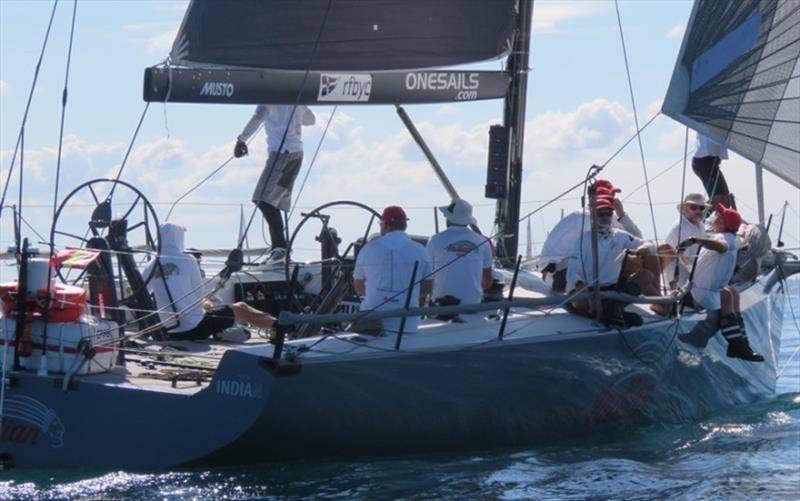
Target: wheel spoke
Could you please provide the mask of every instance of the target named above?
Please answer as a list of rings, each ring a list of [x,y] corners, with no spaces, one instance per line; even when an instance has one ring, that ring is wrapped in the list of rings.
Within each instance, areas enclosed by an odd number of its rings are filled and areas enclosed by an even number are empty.
[[[94,200],[96,205],[100,205],[100,203],[101,203],[94,190],[91,184],[87,185],[87,186]]]
[[[146,229],[146,223],[145,221],[141,221],[129,227],[128,226],[127,230],[129,233],[134,230],[144,225]]]
[[[129,208],[121,218],[123,220],[127,219],[129,215],[130,215],[137,205],[139,201],[140,199],[141,201],[141,196],[137,195],[136,199],[134,201]]]

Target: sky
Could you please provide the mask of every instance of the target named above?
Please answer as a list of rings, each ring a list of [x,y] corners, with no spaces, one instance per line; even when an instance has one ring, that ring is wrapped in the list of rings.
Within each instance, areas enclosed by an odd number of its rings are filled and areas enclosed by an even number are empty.
[[[530,220],[533,255],[562,213],[580,208],[577,191],[540,211],[541,205],[582,179],[590,165],[605,163],[634,133],[660,110],[692,6],[688,0],[620,0],[618,4],[631,78],[630,89],[614,1],[535,1],[526,120],[522,214],[536,211]],[[77,4],[58,188],[58,205],[74,188],[94,178],[115,177],[143,110],[142,77],[144,69],[165,59],[187,4],[186,0],[85,0]],[[303,212],[332,200],[355,200],[378,210],[394,203],[408,209],[410,233],[429,234],[434,231],[434,207],[450,200],[391,106],[339,107],[313,106],[318,124],[304,130],[305,162],[295,187],[296,207],[290,222],[297,225]],[[254,109],[247,105],[153,104],[149,109],[121,177],[146,196],[162,222],[176,200],[230,157],[235,140]],[[36,243],[49,233],[53,211],[61,106],[73,3],[61,0],[58,6],[27,122],[23,162],[22,211],[27,223],[22,233]],[[677,215],[675,205],[680,201],[686,128],[661,115],[640,136],[609,163],[603,174],[621,189],[626,209],[648,237],[663,238]],[[406,109],[462,197],[472,202],[483,233],[491,233],[495,203],[484,198],[489,125],[501,123],[502,101],[407,106]],[[45,0],[0,0],[0,187],[5,183],[53,2]],[[236,245],[241,219],[251,216],[250,195],[267,155],[262,133],[250,145],[250,156],[232,161],[175,207],[169,219],[187,227],[186,245],[201,248],[231,248]],[[787,247],[800,247],[800,191],[765,172],[766,212],[778,214],[786,200],[789,204],[783,238]],[[722,166],[745,219],[757,220],[754,166],[733,154]],[[60,231],[82,233],[91,211],[85,190],[71,198],[56,225]],[[345,245],[365,231],[367,215],[351,208],[331,211],[331,225],[337,227]],[[295,256],[310,260],[318,223],[308,223],[298,237]],[[0,247],[13,245],[12,211],[4,210],[0,224]],[[19,158],[9,184],[6,206],[19,203]],[[247,240],[253,246],[264,245],[264,227],[258,214]],[[685,179],[686,193],[702,189],[689,167]],[[501,60],[479,64],[480,68],[501,69]],[[0,280],[10,279],[12,269],[0,266]],[[695,144],[692,131],[687,142],[690,156]],[[310,174],[300,194],[300,186],[309,168]],[[525,253],[525,223],[520,251]],[[645,190],[645,171],[652,184]],[[773,222],[773,241],[779,224]]]

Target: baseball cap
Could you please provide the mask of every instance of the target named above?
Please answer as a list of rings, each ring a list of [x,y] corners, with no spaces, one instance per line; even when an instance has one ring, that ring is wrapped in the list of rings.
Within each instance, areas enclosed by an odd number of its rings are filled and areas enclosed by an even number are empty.
[[[381,221],[385,223],[394,222],[404,222],[408,221],[408,217],[402,208],[398,206],[387,206],[384,210],[381,216]]]
[[[619,188],[614,186],[609,180],[605,179],[597,179],[594,185],[598,188],[603,188],[615,193],[623,191]]]
[[[742,222],[741,216],[735,209],[727,208],[719,202],[714,206],[715,210],[723,220],[725,227],[728,231],[737,232]]]

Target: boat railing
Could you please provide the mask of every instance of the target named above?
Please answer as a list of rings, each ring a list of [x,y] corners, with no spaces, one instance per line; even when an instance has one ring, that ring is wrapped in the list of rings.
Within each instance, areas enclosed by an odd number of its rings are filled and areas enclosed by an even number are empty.
[[[380,320],[387,318],[391,318],[415,316],[430,316],[466,314],[510,308],[525,308],[532,309],[542,307],[563,305],[567,301],[590,298],[594,296],[594,292],[587,290],[572,295],[568,297],[564,295],[553,295],[536,298],[521,298],[471,304],[463,304],[448,306],[435,306],[366,311],[351,313],[319,314],[307,314],[282,311],[279,316],[279,322],[284,325],[295,325],[310,324],[317,325]],[[601,291],[598,296],[603,299],[609,299],[629,304],[635,303],[648,304],[675,304],[686,294],[663,296],[636,296],[624,293],[611,291]]]

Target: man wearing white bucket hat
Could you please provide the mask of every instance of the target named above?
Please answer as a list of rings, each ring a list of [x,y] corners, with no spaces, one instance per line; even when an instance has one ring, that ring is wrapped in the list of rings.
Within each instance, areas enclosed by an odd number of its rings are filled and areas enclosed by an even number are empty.
[[[427,245],[433,271],[433,288],[432,299],[438,304],[461,304],[480,303],[483,291],[492,285],[492,252],[487,238],[471,230],[469,225],[475,225],[476,221],[472,214],[472,207],[466,200],[456,199],[450,205],[439,207],[447,222],[447,229],[431,237]]]
[[[684,198],[683,202],[676,206],[681,215],[671,228],[666,236],[665,243],[660,246],[659,252],[662,257],[662,266],[667,282],[675,288],[683,286],[688,280],[689,274],[695,257],[698,251],[698,246],[688,247],[680,256],[676,253],[679,243],[692,237],[697,238],[703,238],[707,237],[703,222],[703,216],[706,210],[710,207],[706,202],[704,195],[699,193],[689,193]],[[678,266],[677,282],[672,283],[675,279],[675,266]]]

